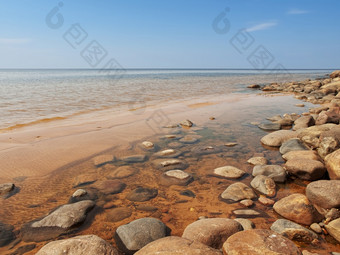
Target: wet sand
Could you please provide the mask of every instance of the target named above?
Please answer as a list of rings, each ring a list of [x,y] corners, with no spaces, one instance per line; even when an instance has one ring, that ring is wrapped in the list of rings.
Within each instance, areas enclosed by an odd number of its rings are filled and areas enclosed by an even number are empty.
[[[105,195],[98,193],[97,206],[80,230],[66,237],[84,234],[95,234],[115,245],[113,237],[116,228],[133,220],[144,217],[157,217],[172,229],[172,235],[181,235],[185,227],[200,216],[236,218],[232,211],[243,207],[239,203],[228,204],[220,200],[219,195],[234,181],[210,176],[214,168],[225,165],[232,165],[245,171],[249,174],[240,180],[246,184],[250,184],[252,167],[246,161],[251,157],[258,155],[266,156],[270,164],[283,164],[282,158],[277,150],[263,147],[260,142],[260,138],[267,133],[250,122],[263,122],[265,118],[278,114],[307,111],[311,104],[306,103],[304,108],[294,106],[298,101],[290,95],[260,95],[250,92],[250,94],[233,94],[217,97],[209,97],[177,103],[173,105],[160,105],[130,112],[112,112],[108,110],[23,128],[0,134],[0,181],[13,181],[21,191],[6,199],[1,199],[0,216],[3,222],[14,225],[16,231],[24,224],[47,214],[54,208],[67,203],[80,181],[91,180],[96,182],[82,187],[86,189],[94,188],[97,183],[106,179],[110,172],[107,168],[94,166],[93,159],[96,155],[109,154],[118,158],[125,155],[144,154],[149,158],[146,162],[129,164],[140,170],[134,175],[120,180],[128,185],[122,193],[113,195]],[[164,186],[158,183],[162,172],[153,167],[152,163],[154,151],[144,151],[139,144],[145,140],[153,142],[159,150],[168,149],[170,144],[179,139],[164,138],[164,134],[176,134],[179,138],[189,134],[200,139],[194,144],[183,144],[178,150],[183,153],[178,157],[187,161],[190,165],[185,171],[194,175],[194,181],[187,186]],[[147,202],[132,202],[126,199],[126,195],[137,186],[154,188],[158,189],[158,196]],[[256,202],[252,209],[264,212],[262,217],[252,219],[257,228],[267,228],[279,217],[271,208]],[[291,181],[284,185],[280,185],[275,201],[292,193],[303,193],[308,182],[300,181]],[[109,209],[122,207],[131,209],[132,216],[117,222],[111,222],[106,218]],[[319,247],[303,246],[309,250],[314,250],[320,253],[328,251],[340,251],[340,246],[323,243]],[[192,152],[198,146],[212,146],[220,148],[219,152],[206,155],[197,155]],[[167,125],[178,123],[185,119],[190,119],[195,125],[191,128],[162,128]],[[156,206],[158,210],[154,212],[147,212],[136,209],[139,204]],[[21,242],[8,252],[10,245],[0,249],[2,254],[9,254],[26,242]],[[184,196],[178,193],[184,190],[190,190],[196,194],[195,198]],[[35,254],[46,242],[36,243],[37,248],[25,254]],[[231,147],[223,146],[229,142],[236,142],[237,146]],[[120,165],[115,162],[111,164],[112,170]],[[216,120],[209,120],[213,116]]]

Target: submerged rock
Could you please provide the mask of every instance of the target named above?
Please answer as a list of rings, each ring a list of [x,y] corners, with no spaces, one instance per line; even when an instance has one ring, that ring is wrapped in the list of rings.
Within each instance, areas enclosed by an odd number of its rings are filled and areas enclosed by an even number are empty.
[[[170,158],[168,159],[158,159],[153,161],[152,163],[154,167],[162,171],[174,170],[176,169],[183,170],[187,168],[188,166],[187,162],[183,160],[179,159]]]
[[[131,155],[129,156],[125,156],[120,158],[120,160],[121,160],[128,163],[134,163],[143,162],[147,160],[147,157],[144,155]]]
[[[227,201],[228,202],[236,202],[240,201],[244,199],[253,199],[257,197],[253,190],[245,184],[240,182],[238,182],[231,184],[221,195],[221,197],[222,199]]]
[[[8,224],[7,224],[0,222],[0,247],[4,246],[8,244],[15,239],[15,236],[13,232],[14,228],[14,227]]]
[[[193,181],[192,175],[188,173],[181,170],[169,170],[161,175],[160,182],[160,184],[167,186],[176,185],[185,186],[189,184],[189,183]]]
[[[114,156],[112,155],[102,155],[98,156],[94,158],[93,159],[94,165],[98,167],[99,166],[112,162],[113,162],[114,158]]]
[[[198,139],[190,135],[186,135],[188,136],[185,136],[178,141],[184,143],[188,144],[192,144],[197,142],[198,140]]]
[[[97,236],[93,235],[84,235],[82,236],[77,236],[72,238],[55,241],[49,242],[38,251],[35,255],[52,255],[56,254],[75,255],[91,254],[102,255],[119,255],[118,251],[110,244]]]
[[[121,166],[117,168],[113,168],[111,171],[108,167],[105,167],[106,170],[110,170],[110,171],[106,176],[107,178],[112,179],[121,179],[129,177],[137,173],[138,171],[138,169],[131,166]]]
[[[180,154],[181,156],[181,152],[173,149],[165,149],[167,150],[163,150],[158,152],[153,155],[153,156],[157,157],[168,158],[172,158],[172,157],[174,158],[179,156]]]
[[[110,222],[117,222],[129,217],[133,214],[132,213],[131,209],[127,208],[112,208],[114,209],[106,210],[105,212],[106,216],[106,220]]]
[[[126,197],[128,200],[132,201],[141,202],[150,200],[158,195],[158,190],[156,189],[150,188],[138,187],[130,192]]]
[[[268,131],[274,131],[279,130],[281,129],[281,125],[278,123],[261,123],[263,124],[259,124],[258,127],[263,130]]]
[[[104,180],[106,181],[101,181],[97,182],[92,186],[97,189],[101,192],[105,194],[116,194],[120,193],[125,189],[126,185],[126,184],[121,182],[117,180]]]
[[[219,176],[217,177],[222,177],[226,178],[235,179],[242,177],[245,173],[244,171],[232,166],[224,166],[222,167],[221,167],[214,169],[214,175]]]

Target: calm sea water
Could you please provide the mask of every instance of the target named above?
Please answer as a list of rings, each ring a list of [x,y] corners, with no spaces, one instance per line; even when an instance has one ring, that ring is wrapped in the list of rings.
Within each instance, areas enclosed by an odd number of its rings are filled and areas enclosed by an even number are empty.
[[[253,83],[266,83],[278,81],[299,80],[321,77],[333,70],[289,70],[289,76],[285,73],[275,74],[270,71],[262,72],[251,70],[154,70],[131,70],[126,71],[123,76],[118,79],[97,70],[0,70],[0,130],[12,127],[29,124],[37,121],[69,116],[80,113],[108,108],[124,109],[132,109],[136,107],[142,107],[160,102],[197,98],[207,95],[230,93],[252,93],[244,86]]]

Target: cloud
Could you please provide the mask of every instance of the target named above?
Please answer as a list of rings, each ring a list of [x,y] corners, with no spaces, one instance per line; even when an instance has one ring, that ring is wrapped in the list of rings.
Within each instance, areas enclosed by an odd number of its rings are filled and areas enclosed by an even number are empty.
[[[297,15],[309,13],[311,11],[305,10],[303,10],[294,8],[294,9],[289,10],[287,13],[287,14],[292,15]]]
[[[248,32],[252,32],[261,30],[265,30],[275,26],[277,25],[277,22],[266,22],[268,23],[263,23],[250,27],[245,30]]]
[[[29,38],[0,38],[0,44],[24,44],[29,43],[33,40]]]

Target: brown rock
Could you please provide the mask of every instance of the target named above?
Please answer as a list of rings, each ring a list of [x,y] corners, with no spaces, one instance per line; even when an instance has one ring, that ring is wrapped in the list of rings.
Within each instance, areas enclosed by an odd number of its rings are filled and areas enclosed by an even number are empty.
[[[225,241],[226,241],[228,237],[239,231],[242,231],[243,229],[240,223],[236,221],[230,219],[222,218],[211,218],[209,219],[203,219],[192,223],[186,227],[183,233],[182,237],[190,240],[199,242],[209,246],[213,248],[220,249]]]
[[[340,77],[340,70],[335,70],[337,71],[333,71],[330,75],[330,78],[333,78]]]
[[[321,177],[325,174],[326,170],[325,166],[320,161],[314,160],[295,158],[297,159],[291,159],[286,162],[284,168],[290,173],[296,176],[301,179],[305,180],[309,180],[311,181],[320,179]]]
[[[126,185],[126,184],[121,182],[117,180],[105,180],[107,181],[103,181],[97,182],[92,186],[98,189],[101,192],[105,194],[116,194],[121,192],[125,189]]]
[[[282,199],[275,203],[273,207],[276,212],[282,216],[294,222],[306,225],[310,225],[315,222],[318,222],[323,218],[309,201],[305,195],[296,193]]]
[[[320,161],[321,160],[319,156],[316,151],[312,150],[304,150],[300,151],[291,151],[287,153],[286,153],[282,156],[285,160],[300,159],[312,160],[316,160]]]
[[[275,203],[275,201],[266,197],[262,195],[261,194],[258,200],[261,204],[268,206],[274,205]]]
[[[113,167],[110,165],[106,165],[105,164],[104,169],[110,171],[107,175],[106,177],[112,179],[120,179],[129,177],[137,173],[138,171],[139,170],[131,166],[121,166],[117,168]]]
[[[261,142],[266,145],[276,147],[278,147],[282,145],[282,143],[292,138],[296,138],[297,134],[296,132],[288,130],[280,130],[271,133],[261,138]]]
[[[245,184],[244,184],[240,182],[237,182],[232,184],[221,194],[221,198],[229,202],[237,202],[244,199],[252,199],[257,197],[253,190]]]
[[[228,240],[224,243],[223,248],[224,253],[230,255],[269,255],[300,255],[301,253],[297,246],[293,242],[286,238],[275,232],[270,230],[258,229],[254,229],[252,230],[248,230],[237,233],[228,238]]]
[[[336,208],[340,207],[340,180],[318,180],[320,181],[311,182],[311,183],[307,185],[306,191],[306,195],[310,201],[312,203],[326,209]]]
[[[340,149],[338,149],[325,157],[325,164],[327,168],[328,174],[329,172],[330,179],[335,180],[340,180]]]
[[[335,220],[334,220],[329,223],[330,224],[325,225],[325,227],[329,234],[334,238],[340,243],[340,218]]]
[[[315,123],[315,121],[313,117],[311,116],[303,116],[294,121],[294,125],[293,130],[298,130],[300,129],[309,127],[314,125]]]
[[[133,214],[132,213],[131,209],[127,208],[116,208],[108,210],[104,213],[106,213],[106,220],[112,222],[117,222],[129,217]]]
[[[276,195],[276,185],[274,181],[274,180],[269,177],[262,175],[258,175],[251,181],[250,185],[256,190],[261,193],[270,197],[272,197]]]

